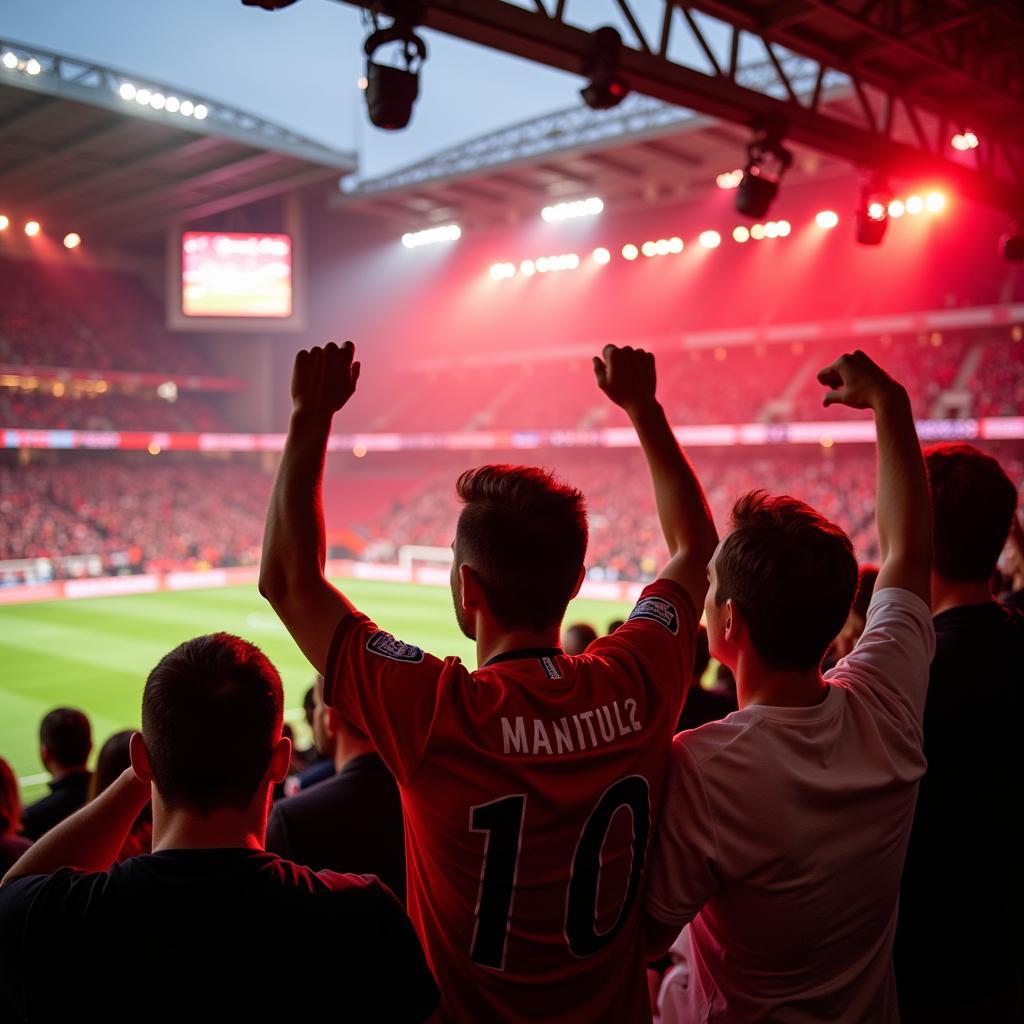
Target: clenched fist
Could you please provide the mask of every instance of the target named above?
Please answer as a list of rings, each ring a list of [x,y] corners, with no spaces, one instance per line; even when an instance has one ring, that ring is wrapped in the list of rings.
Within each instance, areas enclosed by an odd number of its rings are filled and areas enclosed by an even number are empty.
[[[354,361],[354,343],[346,341],[340,347],[332,341],[322,348],[318,346],[308,350],[301,350],[296,354],[291,385],[294,412],[330,421],[334,414],[344,406],[354,393],[359,376],[361,363]]]
[[[594,356],[593,363],[598,387],[613,401],[631,416],[655,402],[656,376],[654,355],[641,349],[608,345],[603,350],[603,358]]]

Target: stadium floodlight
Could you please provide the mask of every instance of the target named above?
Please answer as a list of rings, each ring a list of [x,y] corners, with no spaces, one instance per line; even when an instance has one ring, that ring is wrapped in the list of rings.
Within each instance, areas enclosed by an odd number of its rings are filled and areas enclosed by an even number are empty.
[[[938,213],[945,207],[945,197],[941,192],[933,191],[926,197],[925,204],[929,212]]]
[[[888,205],[888,216],[893,219],[897,219],[903,216],[905,210],[905,206],[902,200],[898,199],[892,199]]]
[[[174,95],[166,97],[165,108],[169,113],[176,113],[180,111],[181,101]]]
[[[639,255],[639,250],[635,244],[628,243],[622,247],[621,254],[626,261],[631,261],[636,260]]]
[[[493,264],[490,269],[490,276],[496,280],[514,277],[516,273],[516,268],[514,264],[507,262]]]
[[[9,70],[16,70],[19,64],[19,60],[16,54],[8,50],[3,55],[0,59],[0,63]]]
[[[9,227],[10,223],[10,219],[5,215],[0,214],[0,231],[4,231]]]
[[[879,245],[883,239],[887,230],[890,210],[888,188],[883,182],[876,180],[867,182],[862,186],[860,200],[856,213],[856,239],[861,245]]]
[[[741,225],[734,228],[732,235],[733,239],[738,243],[745,243],[750,239],[751,235],[750,230]]]
[[[191,100],[184,100],[181,104],[180,111],[181,115],[187,117],[192,116],[195,108]]]
[[[819,227],[825,230],[829,230],[836,227],[840,221],[838,215],[835,211],[829,210],[821,210],[816,216],[816,222]]]
[[[31,76],[35,76],[41,73],[42,67],[39,61],[33,57],[27,61],[24,68],[25,72]]]
[[[643,243],[641,247],[641,251],[644,256],[649,258],[655,256],[657,253],[657,243],[653,240],[648,240]]]
[[[701,246],[708,249],[712,249],[718,247],[721,243],[721,236],[717,231],[711,230],[703,231],[699,236],[699,242]]]
[[[415,232],[408,232],[402,235],[401,240],[403,246],[407,248],[414,248],[430,244],[458,240],[463,232],[458,224],[449,224],[434,227]]]
[[[198,104],[194,106],[193,117],[197,120],[204,120],[208,115],[208,108],[202,104]]]
[[[64,247],[70,250],[74,249],[80,246],[82,241],[81,236],[75,232],[71,232],[66,234],[63,240]]]
[[[135,101],[143,106],[148,105],[152,96],[152,91],[146,88],[139,88],[135,94]]]
[[[668,248],[670,253],[674,254],[678,254],[682,252],[684,248],[684,241],[678,236],[674,236],[668,240]]]
[[[952,137],[951,142],[952,147],[957,150],[963,152],[977,148],[979,144],[978,136],[972,131],[967,130],[961,133],[956,134]]]
[[[162,110],[166,104],[166,98],[162,93],[156,92],[150,98],[150,105],[153,109]]]
[[[526,276],[531,276],[536,272],[537,268],[535,262],[529,259],[521,261],[519,269],[520,273]]]
[[[544,207],[541,212],[543,220],[550,223],[586,216],[592,216],[601,213],[604,207],[603,201],[598,197],[590,197],[586,199],[561,203]]]
[[[905,210],[907,214],[914,215],[921,213],[924,209],[924,201],[922,197],[918,195],[910,195],[905,202]]]
[[[582,72],[589,78],[589,82],[580,92],[585,104],[593,110],[606,110],[615,107],[629,94],[630,89],[620,76],[618,68],[622,41],[620,34],[613,26],[603,26],[592,32],[589,49],[584,58]]]
[[[595,263],[602,265],[605,265],[609,263],[611,259],[610,251],[604,247],[598,247],[593,250],[592,257]]]
[[[764,224],[760,223],[755,223],[750,230],[750,236],[753,240],[758,241],[763,240],[766,236],[766,229]]]
[[[408,125],[419,90],[419,70],[427,58],[427,44],[412,30],[421,20],[424,6],[422,0],[380,0],[372,6],[372,15],[375,31],[365,40],[364,49],[367,59],[366,72],[367,86],[365,94],[368,113],[371,123],[384,130],[400,130]],[[401,43],[399,53],[405,68],[381,64],[373,59],[377,51],[393,43]],[[379,27],[378,14],[392,18],[392,24],[386,28]]]
[[[136,87],[133,83],[125,81],[120,84],[118,92],[121,98],[127,101],[130,101],[134,99],[137,91]]]
[[[744,173],[742,169],[736,169],[731,171],[719,173],[716,177],[716,184],[720,189],[729,190],[738,188],[743,178]]]
[[[41,226],[39,222],[34,220],[29,220],[24,226],[24,232],[27,237],[36,237],[41,231]]]
[[[755,133],[747,147],[747,161],[736,191],[735,207],[738,213],[753,219],[764,218],[776,196],[782,179],[792,163],[792,154],[782,145],[783,125],[774,121],[761,123],[755,127]]]

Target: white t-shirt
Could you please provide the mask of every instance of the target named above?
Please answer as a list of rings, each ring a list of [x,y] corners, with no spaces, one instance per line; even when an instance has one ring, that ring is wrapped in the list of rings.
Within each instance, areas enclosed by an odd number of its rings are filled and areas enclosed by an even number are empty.
[[[892,955],[899,886],[920,779],[927,765],[922,750],[922,719],[935,637],[929,606],[909,591],[888,587],[874,594],[863,635],[855,650],[825,676],[830,685],[825,699],[814,707],[747,706],[724,719],[676,736],[667,799],[663,806],[647,897],[647,910],[656,920],[681,927],[690,921],[693,961],[687,1021],[898,1022]]]

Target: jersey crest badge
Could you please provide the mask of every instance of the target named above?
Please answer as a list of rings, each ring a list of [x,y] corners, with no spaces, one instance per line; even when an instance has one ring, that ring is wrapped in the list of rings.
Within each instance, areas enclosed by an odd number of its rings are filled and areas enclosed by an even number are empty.
[[[399,641],[390,634],[383,631],[377,631],[367,640],[366,647],[367,651],[398,662],[419,663],[423,661],[424,651],[418,647]]]
[[[648,596],[639,601],[630,614],[628,620],[641,618],[658,622],[674,635],[678,634],[679,626],[678,614],[674,605],[665,599],[657,596]]]

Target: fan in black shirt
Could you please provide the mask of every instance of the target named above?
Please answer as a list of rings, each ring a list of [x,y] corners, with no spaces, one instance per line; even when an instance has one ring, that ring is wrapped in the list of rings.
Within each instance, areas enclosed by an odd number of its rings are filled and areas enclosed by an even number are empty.
[[[44,836],[10,869],[0,889],[0,1020],[50,1021],[93,1013],[102,1020],[270,1019],[295,1010],[295,980],[307,976],[311,949],[319,961],[323,983],[303,987],[302,1010],[341,1020],[424,1021],[437,1006],[438,993],[409,920],[393,895],[376,879],[307,869],[262,850],[271,787],[289,771],[290,741],[281,737],[283,696],[277,671],[257,648],[233,636],[218,634],[189,641],[165,657],[149,676],[143,699],[143,732],[131,737],[132,768],[89,804]],[[110,866],[139,810],[153,795],[153,853]],[[309,943],[297,948],[286,937],[299,931]]]

